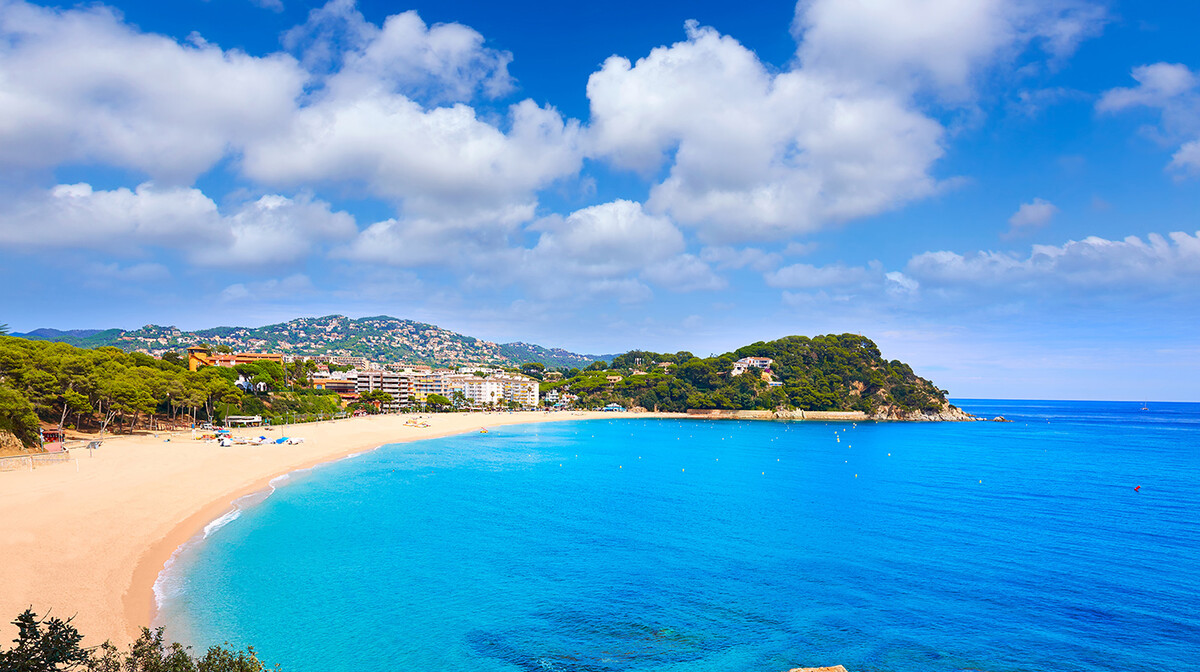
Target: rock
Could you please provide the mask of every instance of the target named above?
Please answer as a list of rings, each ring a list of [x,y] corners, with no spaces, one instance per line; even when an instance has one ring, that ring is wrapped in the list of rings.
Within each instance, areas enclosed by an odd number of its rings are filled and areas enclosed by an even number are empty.
[[[803,668],[794,668],[788,672],[848,672],[845,667],[841,665],[831,667]]]
[[[991,421],[996,422],[1013,422],[1009,420],[1008,420],[1002,416],[997,416]]]
[[[972,415],[948,403],[937,411],[905,411],[893,406],[881,406],[870,419],[882,421],[919,421],[942,422],[955,422],[974,421],[979,419]]]
[[[0,453],[21,453],[25,452],[25,447],[19,439],[13,434],[6,430],[0,429]]]

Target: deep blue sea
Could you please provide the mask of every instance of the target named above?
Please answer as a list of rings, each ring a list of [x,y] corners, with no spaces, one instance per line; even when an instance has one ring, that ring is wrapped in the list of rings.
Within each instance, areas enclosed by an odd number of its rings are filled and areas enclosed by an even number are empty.
[[[957,400],[961,408],[989,417],[1002,414],[1015,422],[906,424],[611,419],[494,428],[489,432],[392,446],[292,475],[182,551],[159,585],[167,636],[202,648],[213,643],[253,644],[263,658],[289,671],[438,670],[473,672],[782,671],[792,667],[843,664],[851,671],[988,671],[1200,670],[1200,404],[1099,402]]]

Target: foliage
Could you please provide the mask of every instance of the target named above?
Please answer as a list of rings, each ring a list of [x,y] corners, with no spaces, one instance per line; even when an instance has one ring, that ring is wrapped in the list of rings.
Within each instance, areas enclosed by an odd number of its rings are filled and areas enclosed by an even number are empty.
[[[427,395],[425,402],[427,406],[439,411],[446,409],[452,405],[451,399],[437,393]]]
[[[74,670],[93,672],[263,672],[269,668],[258,658],[252,647],[239,651],[221,646],[213,646],[201,657],[193,657],[187,648],[177,642],[166,644],[162,628],[152,630],[143,627],[140,638],[124,654],[108,642],[94,649],[81,647],[82,636],[68,619],[49,618],[40,619],[30,608],[13,620],[20,634],[9,651],[0,651],[0,672],[63,672]]]
[[[875,343],[855,333],[814,337],[790,336],[773,342],[758,342],[729,353],[702,359],[685,350],[674,354],[636,350],[614,357],[609,369],[600,361],[559,381],[540,385],[542,393],[558,388],[580,395],[580,405],[592,407],[615,403],[665,411],[683,411],[690,408],[765,410],[791,408],[810,410],[860,410],[871,414],[884,405],[904,411],[933,411],[946,405],[946,393],[918,376],[904,362],[883,360]],[[737,376],[731,375],[734,363],[744,357],[767,357],[774,360],[768,377],[755,367]],[[621,381],[608,381],[609,375],[621,374]],[[672,366],[657,367],[664,362]]]
[[[60,670],[86,669],[92,657],[89,651],[80,646],[83,636],[70,623],[71,619],[64,620],[53,616],[39,619],[32,609],[27,609],[11,622],[18,628],[18,638],[13,640],[14,645],[9,651],[0,651],[0,672],[52,672]]]

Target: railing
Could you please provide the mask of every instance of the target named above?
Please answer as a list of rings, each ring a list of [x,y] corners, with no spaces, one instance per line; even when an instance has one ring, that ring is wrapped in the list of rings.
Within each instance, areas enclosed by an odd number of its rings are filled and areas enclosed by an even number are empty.
[[[68,462],[71,458],[68,450],[54,453],[35,453],[24,455],[0,457],[0,471],[32,470],[40,466],[51,464]]]

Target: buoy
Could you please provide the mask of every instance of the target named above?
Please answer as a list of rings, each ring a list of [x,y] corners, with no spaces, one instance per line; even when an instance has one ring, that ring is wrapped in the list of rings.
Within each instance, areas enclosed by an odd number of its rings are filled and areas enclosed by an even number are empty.
[[[855,474],[855,478],[858,478],[858,474]]]
[[[683,472],[686,470],[683,468],[681,468],[681,472]]]
[[[618,467],[620,468],[618,469],[623,469],[623,465],[622,465]]]
[[[1135,492],[1138,491],[1140,491],[1140,485],[1134,488]]]

